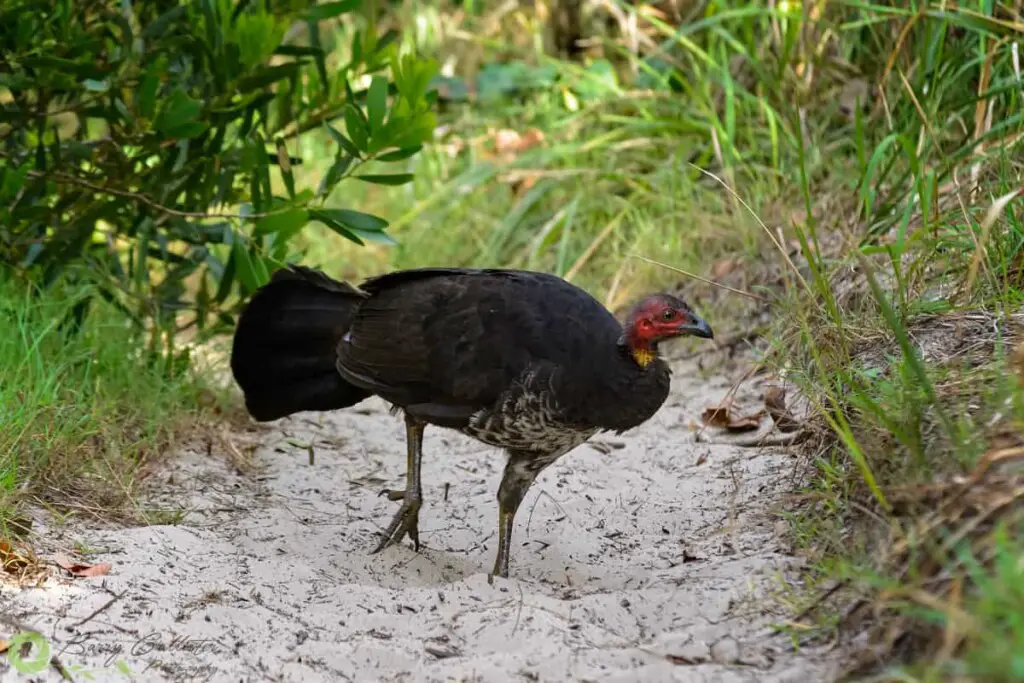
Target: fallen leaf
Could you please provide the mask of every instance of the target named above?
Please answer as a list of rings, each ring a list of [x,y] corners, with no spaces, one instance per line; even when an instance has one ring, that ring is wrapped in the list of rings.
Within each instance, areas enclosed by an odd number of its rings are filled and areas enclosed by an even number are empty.
[[[764,403],[768,413],[771,417],[777,428],[782,432],[790,432],[798,430],[801,425],[792,415],[786,406],[785,398],[786,394],[785,390],[780,387],[773,386],[768,388],[765,392],[764,397]]]
[[[6,640],[0,639],[0,655],[5,654],[10,646],[10,642]]]
[[[706,408],[701,415],[701,421],[707,426],[722,428],[729,423],[729,412],[727,407],[718,406]]]
[[[727,258],[717,261],[712,265],[711,272],[713,279],[719,279],[724,277],[733,271],[737,264],[736,260]]]
[[[510,129],[502,129],[495,132],[493,136],[494,149],[500,155],[513,157],[543,142],[544,136],[540,130],[532,128],[522,134]]]
[[[0,541],[0,568],[8,572],[13,573],[25,568],[30,564],[29,558],[17,551],[11,543],[7,541]]]
[[[739,432],[756,430],[759,426],[762,418],[765,414],[763,410],[753,414],[744,416],[733,415],[729,406],[718,406],[706,408],[701,415],[701,420],[705,425],[726,430],[732,432]]]
[[[521,195],[527,191],[535,185],[539,177],[539,174],[525,174],[511,182],[510,187],[513,193],[517,196]]]
[[[56,564],[67,571],[74,576],[87,578],[107,575],[111,569],[111,565],[107,563],[101,563],[93,565],[74,562],[62,555],[58,555],[55,559]]]

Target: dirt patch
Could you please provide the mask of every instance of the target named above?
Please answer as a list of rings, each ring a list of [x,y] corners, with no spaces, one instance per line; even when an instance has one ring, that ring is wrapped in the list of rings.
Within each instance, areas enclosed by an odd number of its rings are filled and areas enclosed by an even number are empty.
[[[109,575],[87,579],[54,573],[41,588],[2,589],[0,615],[45,635],[64,667],[91,670],[95,680],[127,680],[117,666],[146,681],[238,680],[255,681],[825,681],[834,669],[822,656],[793,652],[788,638],[773,635],[773,626],[786,620],[775,598],[792,589],[800,562],[787,551],[785,528],[771,512],[792,483],[793,461],[785,452],[697,442],[701,411],[723,399],[733,384],[723,377],[699,380],[694,365],[676,363],[672,395],[652,421],[619,437],[599,435],[543,472],[519,509],[509,579],[485,580],[496,550],[496,490],[504,462],[501,453],[455,433],[429,428],[424,445],[424,504],[420,523],[421,553],[405,545],[368,555],[397,506],[376,493],[404,482],[404,428],[379,399],[334,414],[304,414],[232,436],[239,452],[252,443],[254,471],[239,468],[215,448],[186,451],[153,476],[151,504],[187,508],[179,524],[130,528],[58,527],[41,515],[34,522],[41,555],[51,558],[79,544],[94,550],[89,561],[110,563]],[[0,682],[24,680],[0,657]],[[14,628],[0,619],[1,639]],[[52,668],[40,680],[59,680]]]

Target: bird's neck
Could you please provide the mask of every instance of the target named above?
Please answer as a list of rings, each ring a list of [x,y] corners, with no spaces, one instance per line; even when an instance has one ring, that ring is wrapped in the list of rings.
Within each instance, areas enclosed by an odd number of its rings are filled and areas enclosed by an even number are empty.
[[[641,368],[646,369],[658,359],[657,341],[654,341],[640,337],[632,326],[627,326],[619,340],[619,344],[630,356],[635,363]]]

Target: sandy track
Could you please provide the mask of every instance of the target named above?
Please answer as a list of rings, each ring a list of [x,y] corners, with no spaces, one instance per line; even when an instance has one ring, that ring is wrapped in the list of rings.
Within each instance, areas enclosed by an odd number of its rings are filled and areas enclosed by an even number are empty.
[[[791,482],[792,458],[782,452],[696,443],[688,424],[729,389],[726,380],[686,381],[693,368],[676,366],[671,398],[649,423],[620,437],[599,435],[546,470],[528,494],[517,520],[509,580],[485,581],[496,548],[496,491],[504,460],[500,452],[441,429],[428,429],[424,447],[425,501],[420,520],[421,554],[404,545],[370,557],[368,551],[398,505],[376,495],[380,488],[404,483],[404,427],[376,398],[350,410],[326,415],[302,414],[237,437],[261,444],[254,454],[259,474],[237,474],[218,453],[184,452],[154,477],[155,502],[191,508],[180,524],[137,528],[54,527],[42,535],[51,552],[78,542],[100,551],[94,559],[114,566],[105,579],[50,579],[44,588],[0,591],[0,611],[47,635],[65,667],[87,669],[95,680],[128,680],[114,668],[119,659],[142,681],[823,681],[831,679],[826,661],[786,651],[787,639],[770,636],[769,626],[783,616],[764,595],[781,590],[796,560],[786,555],[767,507]],[[0,657],[0,682],[28,680]],[[51,669],[35,680],[59,680]],[[304,445],[313,443],[313,465]]]

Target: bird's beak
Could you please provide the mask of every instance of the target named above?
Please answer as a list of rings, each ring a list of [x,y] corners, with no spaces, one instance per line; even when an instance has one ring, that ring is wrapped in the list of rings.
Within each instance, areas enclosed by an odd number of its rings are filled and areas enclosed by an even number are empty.
[[[682,334],[694,336],[707,339],[713,339],[714,335],[713,331],[707,322],[696,315],[692,315],[690,321],[679,326],[678,331]]]

